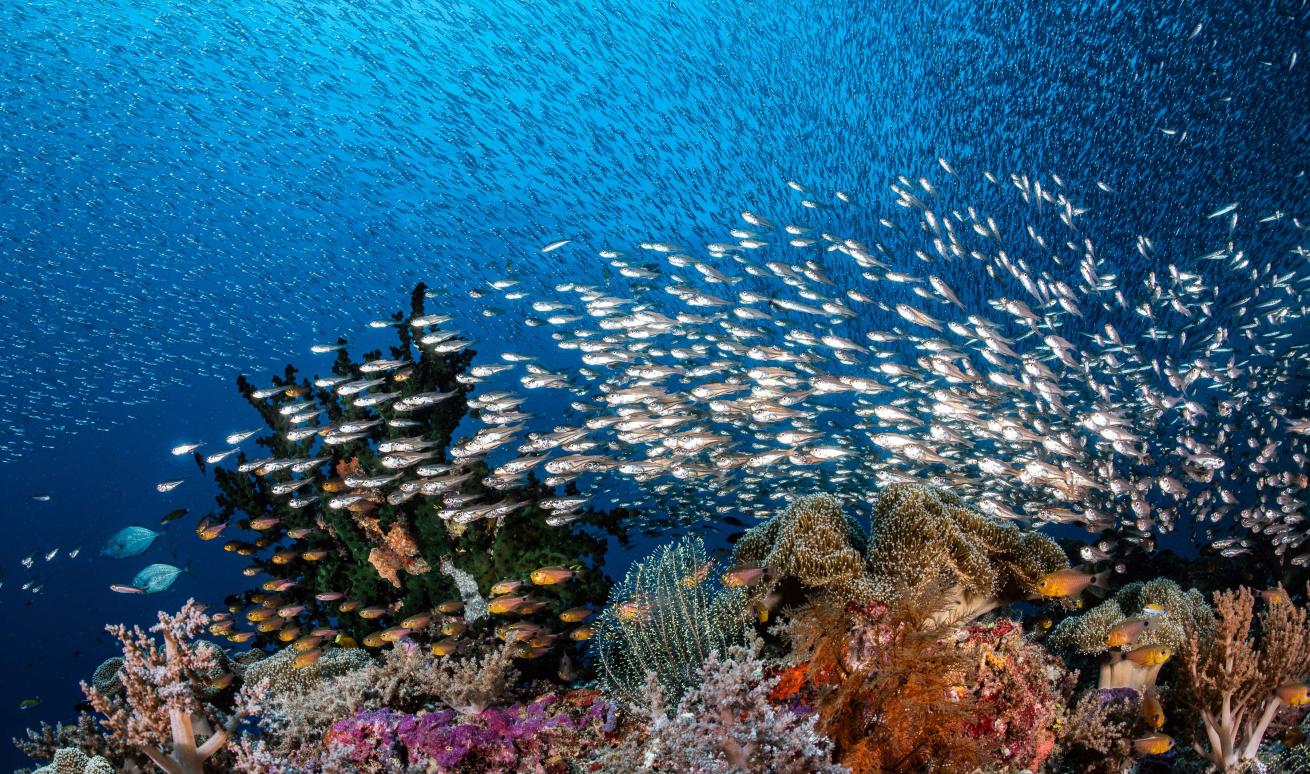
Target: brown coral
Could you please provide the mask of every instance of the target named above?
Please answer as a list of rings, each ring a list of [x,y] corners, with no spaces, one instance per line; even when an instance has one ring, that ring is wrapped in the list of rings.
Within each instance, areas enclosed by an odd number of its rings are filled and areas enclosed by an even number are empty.
[[[817,589],[837,604],[868,604],[879,596],[879,587],[868,574],[862,552],[866,541],[861,530],[845,516],[838,501],[828,495],[820,494],[799,499],[780,515],[748,531],[738,542],[734,551],[734,561],[739,564],[758,564],[768,567],[775,580],[792,579],[811,589]]]
[[[781,514],[745,533],[734,550],[734,562],[762,564],[770,569],[774,586],[791,579],[831,603],[865,605],[875,600],[889,602],[926,584],[943,583],[945,604],[934,614],[939,622],[963,623],[999,606],[1034,595],[1037,581],[1050,572],[1069,567],[1064,553],[1055,542],[1040,533],[1026,532],[969,508],[954,494],[922,485],[901,483],[888,486],[878,497],[873,507],[871,537],[843,513],[838,502],[826,494],[802,498]]]
[[[1284,703],[1275,691],[1278,686],[1303,680],[1310,670],[1310,612],[1288,600],[1270,604],[1258,618],[1260,636],[1258,641],[1252,634],[1255,602],[1250,589],[1214,593],[1216,621],[1213,633],[1189,630],[1178,655],[1181,664],[1178,689],[1200,712],[1206,743],[1194,742],[1194,750],[1223,771],[1233,771],[1256,756],[1266,730]]]
[[[868,562],[871,574],[900,593],[924,583],[942,580],[949,588],[950,607],[942,614],[943,620],[963,622],[1006,603],[1033,596],[1038,579],[1051,572],[1068,567],[1068,560],[1055,542],[1041,533],[1020,531],[1016,526],[996,521],[965,505],[961,499],[951,492],[916,484],[899,483],[883,489],[874,504]]]

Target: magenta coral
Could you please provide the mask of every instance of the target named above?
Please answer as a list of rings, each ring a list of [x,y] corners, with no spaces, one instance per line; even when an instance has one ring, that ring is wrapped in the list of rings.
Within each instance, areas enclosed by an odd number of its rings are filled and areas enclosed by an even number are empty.
[[[239,695],[234,712],[226,723],[214,727],[210,709],[198,699],[192,686],[217,666],[218,651],[192,641],[209,623],[200,605],[189,599],[176,616],[158,613],[158,624],[149,629],[162,635],[163,651],[153,637],[139,627],[110,626],[106,629],[121,642],[124,660],[118,677],[123,687],[122,695],[109,696],[83,682],[82,688],[92,706],[106,717],[102,722],[110,735],[141,751],[167,774],[203,774],[205,761],[223,748],[242,718],[255,712],[262,693],[262,686],[245,686]],[[196,742],[199,735],[208,736],[203,742]]]
[[[447,709],[414,715],[383,709],[358,713],[333,725],[323,742],[353,765],[353,770],[369,772],[389,759],[406,760],[409,765],[427,768],[434,764],[437,771],[468,771],[491,772],[563,770],[563,760],[576,760],[589,743],[598,742],[612,718],[613,707],[597,697],[583,709],[574,702],[562,702],[551,693],[530,702],[505,709],[489,708],[469,717]]]

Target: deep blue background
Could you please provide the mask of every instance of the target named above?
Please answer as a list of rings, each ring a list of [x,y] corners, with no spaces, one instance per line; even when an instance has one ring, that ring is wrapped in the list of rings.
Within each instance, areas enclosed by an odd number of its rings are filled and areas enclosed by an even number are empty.
[[[192,595],[218,599],[239,580],[235,558],[198,541],[182,521],[139,561],[97,558],[104,537],[129,522],[152,525],[172,507],[206,508],[213,494],[197,476],[165,497],[152,484],[193,470],[167,448],[259,424],[231,386],[237,371],[264,374],[290,360],[309,363],[308,348],[400,307],[415,280],[452,290],[444,302],[487,350],[540,351],[539,333],[469,315],[474,308],[461,291],[512,270],[530,289],[577,277],[603,278],[594,249],[659,238],[690,245],[724,237],[742,209],[775,212],[794,200],[783,180],[854,193],[853,232],[891,208],[885,188],[896,174],[940,176],[939,155],[977,182],[981,169],[1059,176],[1084,192],[1103,179],[1120,193],[1097,198],[1098,242],[1123,246],[1110,260],[1130,274],[1134,234],[1186,241],[1204,213],[1233,200],[1253,214],[1306,212],[1310,13],[1304,3],[1224,3],[779,2],[431,3],[9,2],[0,6],[0,482],[4,686],[0,688],[0,728],[14,732],[41,719],[71,719],[78,683],[112,650],[98,631],[104,622],[139,621]],[[106,591],[148,562],[171,559],[193,567],[163,596],[123,597]],[[81,543],[83,556],[21,568],[23,554]],[[539,255],[539,245],[570,235],[592,248]],[[35,573],[47,581],[36,597],[17,588]],[[20,713],[18,701],[40,695],[41,707]]]

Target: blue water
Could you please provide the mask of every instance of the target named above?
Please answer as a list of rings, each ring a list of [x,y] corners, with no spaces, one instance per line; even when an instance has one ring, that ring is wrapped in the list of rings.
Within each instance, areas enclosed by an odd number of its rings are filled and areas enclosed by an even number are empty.
[[[138,622],[193,595],[215,600],[239,586],[239,559],[196,541],[189,520],[179,522],[139,561],[96,557],[104,538],[129,522],[152,526],[172,507],[205,512],[214,493],[197,477],[167,496],[154,492],[153,483],[191,471],[168,447],[259,425],[232,385],[239,371],[263,377],[289,361],[313,365],[308,348],[402,307],[416,280],[450,291],[429,308],[454,311],[484,351],[545,351],[545,334],[514,324],[514,315],[484,319],[463,291],[512,271],[531,290],[567,278],[606,281],[594,249],[538,254],[539,246],[559,238],[627,249],[647,238],[694,244],[721,238],[743,208],[769,213],[795,204],[783,180],[852,192],[858,205],[841,216],[851,232],[870,231],[892,205],[886,189],[896,174],[940,176],[939,155],[976,180],[983,169],[1057,175],[1085,191],[1102,179],[1120,194],[1096,200],[1097,241],[1125,246],[1109,259],[1130,276],[1134,235],[1148,234],[1180,251],[1212,245],[1218,228],[1194,233],[1205,213],[1234,200],[1253,212],[1306,212],[1310,100],[1310,54],[1310,10],[1304,2],[1231,3],[776,2],[435,3],[7,2],[0,4],[0,370],[1,650],[0,725],[6,730],[72,717],[78,684],[113,649],[99,630],[105,622]],[[126,598],[106,590],[149,562],[192,566],[165,595]],[[83,554],[21,568],[26,553],[77,544]],[[46,580],[37,596],[18,588],[34,575]],[[20,766],[24,758],[7,749],[0,763]],[[20,712],[19,700],[33,695],[42,705]]]

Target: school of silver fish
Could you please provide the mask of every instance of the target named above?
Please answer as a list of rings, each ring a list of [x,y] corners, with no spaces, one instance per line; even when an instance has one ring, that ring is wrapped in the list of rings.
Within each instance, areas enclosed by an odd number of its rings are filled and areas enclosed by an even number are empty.
[[[994,518],[1114,532],[1083,550],[1088,562],[1112,557],[1117,539],[1152,547],[1155,536],[1194,522],[1225,557],[1248,553],[1261,538],[1295,565],[1307,564],[1304,496],[1310,411],[1304,382],[1308,341],[1298,331],[1306,312],[1307,223],[1281,212],[1247,212],[1233,202],[1196,216],[1213,248],[1185,256],[1145,235],[1126,245],[1094,245],[1083,226],[1098,200],[1119,195],[1104,182],[1080,195],[1061,179],[981,171],[976,189],[943,157],[937,179],[899,177],[876,233],[842,234],[829,224],[842,208],[859,207],[844,191],[821,193],[788,179],[795,203],[787,214],[744,211],[723,240],[695,246],[649,239],[628,250],[595,248],[619,277],[605,287],[569,282],[532,294],[510,276],[471,293],[482,304],[522,305],[524,327],[548,329],[557,349],[536,355],[502,351],[493,363],[479,357],[465,375],[477,429],[452,445],[449,463],[432,464],[431,441],[406,434],[415,413],[454,393],[401,394],[386,378],[409,364],[401,359],[363,363],[362,378],[320,377],[315,383],[378,413],[375,418],[322,426],[315,400],[284,403],[291,441],[318,435],[326,446],[367,437],[377,441],[381,467],[346,482],[355,492],[328,497],[306,494],[326,456],[247,461],[244,470],[303,472],[275,489],[296,507],[346,508],[361,498],[383,496],[393,505],[417,497],[442,497],[441,518],[463,523],[498,519],[526,504],[457,494],[473,460],[489,461],[491,487],[504,490],[535,470],[552,486],[578,481],[584,494],[546,499],[549,525],[568,524],[588,500],[636,507],[665,527],[733,513],[766,518],[792,496],[822,488],[859,507],[877,487],[897,481],[923,481],[953,488]],[[409,320],[419,345],[438,353],[458,352],[477,343],[447,326],[454,315],[438,312]],[[567,392],[568,416],[524,410],[535,391]],[[961,197],[970,194],[1027,221],[1018,233],[1002,233],[988,210]],[[576,240],[555,240],[540,252],[588,249]],[[1143,267],[1136,283],[1123,282],[1118,264]],[[269,399],[284,390],[272,386],[255,397]],[[1243,529],[1218,533],[1220,522]],[[1243,235],[1263,246],[1248,251]]]

